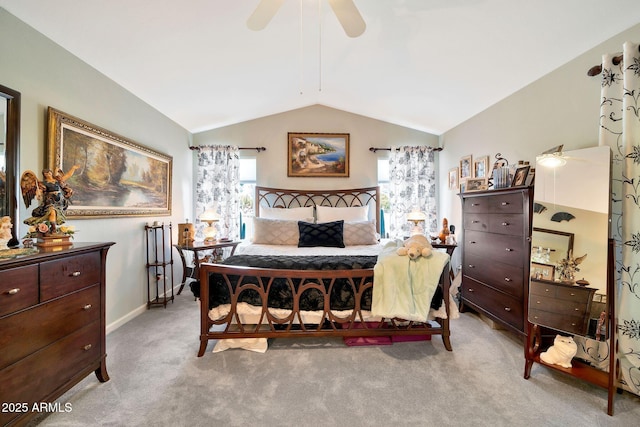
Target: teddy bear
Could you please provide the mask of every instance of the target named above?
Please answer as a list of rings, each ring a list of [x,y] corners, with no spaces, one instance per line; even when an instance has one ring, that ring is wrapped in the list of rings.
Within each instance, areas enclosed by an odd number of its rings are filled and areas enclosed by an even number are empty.
[[[546,352],[542,352],[540,355],[540,359],[547,364],[556,364],[566,368],[571,368],[571,361],[577,352],[577,345],[572,337],[568,337],[559,335],[556,335],[553,346],[549,347]]]
[[[403,246],[398,248],[396,252],[401,256],[408,256],[412,260],[414,260],[421,256],[424,257],[428,257],[432,252],[432,247],[430,243],[427,238],[423,235],[414,235],[404,241]]]

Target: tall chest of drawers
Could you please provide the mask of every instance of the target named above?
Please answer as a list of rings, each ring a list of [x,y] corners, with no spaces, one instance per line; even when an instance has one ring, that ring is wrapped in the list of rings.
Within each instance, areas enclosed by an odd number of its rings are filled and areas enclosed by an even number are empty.
[[[462,272],[461,299],[462,309],[468,306],[513,331],[524,335],[526,331],[530,255],[531,222],[533,191],[533,187],[522,187],[465,193],[461,194],[463,219]]]
[[[109,380],[106,368],[105,333],[105,268],[107,252],[112,243],[75,243],[72,247],[39,249],[36,253],[0,261],[0,389],[0,401],[4,405],[0,414],[0,425],[21,425],[39,413],[42,404],[53,401],[93,371],[102,383]]]

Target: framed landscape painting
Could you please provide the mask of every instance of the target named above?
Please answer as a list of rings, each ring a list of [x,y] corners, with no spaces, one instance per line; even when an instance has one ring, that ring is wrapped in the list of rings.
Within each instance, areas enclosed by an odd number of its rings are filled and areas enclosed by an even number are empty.
[[[143,216],[171,215],[172,157],[168,156],[50,107],[48,111],[48,165],[53,170],[69,171],[76,164],[77,170],[67,182],[73,191],[69,206],[66,213],[68,217]]]
[[[349,133],[295,133],[289,132],[288,137],[288,148],[287,171],[289,177],[349,177]]]

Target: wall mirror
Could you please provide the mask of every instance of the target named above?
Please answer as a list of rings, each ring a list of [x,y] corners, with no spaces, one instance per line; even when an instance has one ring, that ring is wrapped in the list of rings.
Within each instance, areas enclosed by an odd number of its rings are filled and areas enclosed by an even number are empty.
[[[0,217],[5,216],[10,216],[14,225],[12,232],[13,237],[9,243],[10,247],[18,244],[18,240],[16,239],[18,215],[17,194],[17,183],[20,123],[20,93],[4,86],[0,85]]]
[[[606,310],[607,286],[610,189],[610,147],[595,147],[581,150],[568,151],[561,154],[561,165],[551,169],[537,163],[534,196],[530,291],[529,296],[529,322],[566,334],[586,336],[604,341],[604,334],[597,325],[602,312]]]

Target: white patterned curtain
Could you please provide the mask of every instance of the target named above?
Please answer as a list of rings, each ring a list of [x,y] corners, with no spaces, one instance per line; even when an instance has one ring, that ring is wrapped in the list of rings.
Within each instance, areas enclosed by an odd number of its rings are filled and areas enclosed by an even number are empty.
[[[624,44],[623,60],[617,65],[612,64],[614,55],[604,55],[602,65],[602,80],[600,126],[600,145],[607,145],[611,147],[613,156],[612,173],[612,233],[616,243],[616,269],[617,297],[616,302],[618,326],[618,355],[620,363],[620,386],[636,394],[640,394],[640,118],[639,114],[640,80],[640,56],[638,44],[628,42]]]
[[[392,148],[389,160],[390,188],[390,223],[388,227],[390,238],[403,238],[410,235],[412,224],[408,223],[406,219],[407,214],[413,210],[418,209],[427,215],[424,227],[426,234],[437,230],[435,193],[436,189],[434,159],[434,152],[432,147],[422,146],[404,146],[397,149]]]
[[[240,188],[239,175],[239,149],[235,146],[204,146],[200,147],[198,152],[196,194],[196,219],[208,209],[215,209],[220,219],[216,226],[218,230],[218,237],[228,237],[234,239],[239,239]],[[196,221],[196,233],[202,240],[202,230],[206,224]]]

